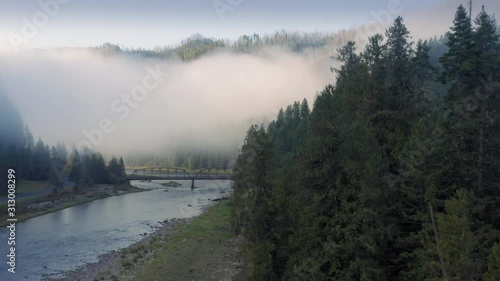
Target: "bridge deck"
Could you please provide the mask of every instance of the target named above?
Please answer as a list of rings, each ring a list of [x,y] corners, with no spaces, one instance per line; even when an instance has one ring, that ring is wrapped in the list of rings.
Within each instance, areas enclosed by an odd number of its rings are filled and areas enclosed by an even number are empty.
[[[121,178],[117,180],[130,182],[132,180],[191,180],[191,190],[195,189],[195,180],[231,180],[231,174],[227,168],[219,168],[215,167],[211,168],[203,168],[197,171],[196,174],[191,173],[185,169],[181,168],[171,167],[149,167],[151,168],[146,168],[135,170],[130,174],[126,174],[124,178]]]
[[[126,177],[127,180],[228,180],[232,179],[230,175],[199,175],[196,177],[190,177],[183,175],[176,176],[176,175],[155,176],[149,175],[131,175]]]

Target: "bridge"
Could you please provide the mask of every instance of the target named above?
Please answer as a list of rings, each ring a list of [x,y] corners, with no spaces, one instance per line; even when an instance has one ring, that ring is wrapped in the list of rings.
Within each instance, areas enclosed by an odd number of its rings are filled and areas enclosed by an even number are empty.
[[[231,171],[226,168],[204,168],[190,173],[186,169],[173,167],[147,167],[149,168],[137,169],[131,173],[126,175],[126,177],[118,180],[126,180],[128,183],[132,180],[191,180],[191,187],[192,191],[195,187],[194,182],[196,180],[231,180]]]

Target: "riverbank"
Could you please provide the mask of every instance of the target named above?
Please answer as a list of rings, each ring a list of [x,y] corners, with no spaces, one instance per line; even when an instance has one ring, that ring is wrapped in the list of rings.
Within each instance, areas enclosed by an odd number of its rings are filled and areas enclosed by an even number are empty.
[[[26,220],[32,218],[61,210],[67,208],[86,203],[99,199],[131,193],[146,191],[145,190],[129,185],[117,185],[115,186],[110,186],[109,191],[96,192],[94,187],[91,193],[81,194],[74,194],[67,192],[61,192],[56,194],[52,193],[40,197],[30,198],[24,198],[20,200],[16,200],[16,218],[18,223]],[[4,212],[4,215],[0,216],[0,228],[8,225],[6,219],[9,217]],[[7,211],[7,202],[0,202],[0,210]]]
[[[152,234],[144,237],[138,242],[120,251],[115,251],[99,256],[99,262],[88,264],[67,273],[61,278],[48,277],[43,280],[49,281],[76,280],[82,281],[101,280],[135,280],[140,281],[155,280],[174,280],[178,281],[187,280],[244,280],[246,270],[241,254],[245,241],[241,236],[235,236],[230,229],[230,216],[231,204],[229,200],[224,200],[207,208],[205,212],[199,216],[187,219],[176,219],[162,222]]]

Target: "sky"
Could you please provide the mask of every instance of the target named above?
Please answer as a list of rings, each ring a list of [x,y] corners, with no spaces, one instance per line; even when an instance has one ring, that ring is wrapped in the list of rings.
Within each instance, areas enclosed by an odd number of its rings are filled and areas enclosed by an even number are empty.
[[[183,0],[171,1],[149,0],[136,1],[128,0],[117,1],[109,0],[32,0],[26,1],[0,0],[0,49],[75,47],[97,46],[109,42],[128,47],[153,48],[159,46],[174,45],[196,33],[209,37],[228,39],[237,39],[241,34],[270,33],[283,29],[291,31],[332,31],[377,22],[385,26],[399,14],[406,18],[411,31],[415,30],[416,36],[438,35],[446,31],[458,4],[467,4],[468,0],[357,0],[343,1],[321,0]],[[500,10],[500,1],[495,0],[474,1],[474,9],[479,10],[482,5],[486,5],[488,11],[498,14]]]

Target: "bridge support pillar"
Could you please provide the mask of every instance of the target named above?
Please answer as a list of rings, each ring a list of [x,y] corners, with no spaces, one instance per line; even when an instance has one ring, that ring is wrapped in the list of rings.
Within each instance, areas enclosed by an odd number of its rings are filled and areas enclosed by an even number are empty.
[[[191,186],[191,190],[194,190],[195,186],[194,185],[194,179],[190,180],[192,181]]]

